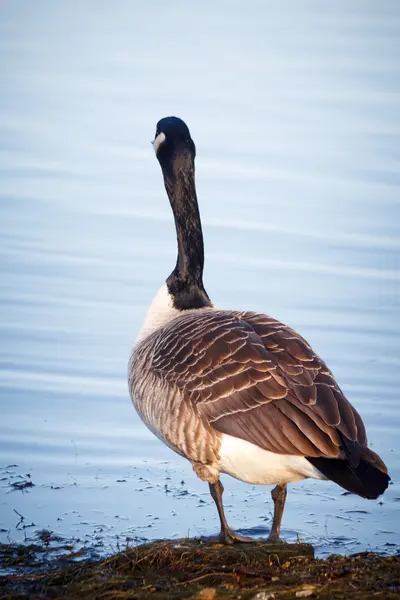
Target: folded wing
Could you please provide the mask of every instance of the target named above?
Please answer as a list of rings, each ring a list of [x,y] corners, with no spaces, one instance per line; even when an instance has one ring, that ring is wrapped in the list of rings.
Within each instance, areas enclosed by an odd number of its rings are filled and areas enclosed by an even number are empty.
[[[201,314],[188,315],[183,319],[178,320],[167,330],[153,356],[153,369],[181,390],[184,400],[195,406],[199,414],[216,430],[243,439],[275,453],[316,457],[347,458],[354,466],[360,461],[360,448],[367,445],[364,425],[359,415],[345,397],[325,363],[314,353],[308,343],[292,329],[265,315],[249,312],[207,311]]]

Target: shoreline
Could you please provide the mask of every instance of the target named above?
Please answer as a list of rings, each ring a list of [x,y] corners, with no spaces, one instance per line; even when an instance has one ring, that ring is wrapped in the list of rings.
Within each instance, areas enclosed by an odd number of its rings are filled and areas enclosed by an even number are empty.
[[[57,598],[68,600],[83,598],[88,600],[103,599],[187,598],[202,600],[212,600],[220,598],[236,598],[262,600],[305,598],[345,599],[350,597],[362,600],[369,598],[400,599],[400,554],[384,555],[368,552],[345,556],[333,555],[325,559],[314,557],[314,548],[308,544],[271,543],[259,542],[226,546],[206,540],[183,539],[152,542],[123,550],[106,558],[92,558],[82,549],[75,552],[72,544],[50,544],[51,540],[28,545],[0,544],[0,566],[4,574],[0,576],[0,598],[15,600],[22,598],[48,599]]]

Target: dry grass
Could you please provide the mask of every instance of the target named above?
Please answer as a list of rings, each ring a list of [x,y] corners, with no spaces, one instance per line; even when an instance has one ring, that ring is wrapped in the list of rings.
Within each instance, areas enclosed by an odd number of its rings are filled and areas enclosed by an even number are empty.
[[[327,599],[351,599],[381,598],[385,600],[400,598],[400,556],[384,557],[369,553],[346,557],[332,556],[327,559],[314,559],[313,548],[305,544],[243,544],[228,547],[194,540],[157,542],[126,550],[100,561],[83,560],[68,546],[51,548],[47,545],[24,546],[10,545],[0,546],[1,568],[8,573],[0,578],[0,598],[11,600],[26,598],[45,600],[54,598],[95,600],[162,598],[189,598],[201,600],[212,600],[220,598],[234,598],[267,600],[305,597]]]

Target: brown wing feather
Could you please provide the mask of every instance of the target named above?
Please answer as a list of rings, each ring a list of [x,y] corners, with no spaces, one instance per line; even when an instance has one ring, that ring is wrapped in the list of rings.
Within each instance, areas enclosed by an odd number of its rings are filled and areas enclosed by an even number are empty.
[[[325,363],[314,353],[308,343],[292,329],[265,315],[248,312],[209,311],[189,314],[167,327],[153,354],[153,370],[180,389],[184,399],[194,405],[199,412],[217,431],[238,437],[273,452],[314,457],[349,457],[356,463],[360,456],[360,446],[366,446],[365,428],[359,415],[345,397]]]

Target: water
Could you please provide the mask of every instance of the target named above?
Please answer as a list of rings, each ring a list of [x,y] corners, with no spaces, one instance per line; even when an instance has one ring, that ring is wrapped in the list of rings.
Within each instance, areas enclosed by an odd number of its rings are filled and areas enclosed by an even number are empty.
[[[399,311],[400,10],[398,2],[308,2],[194,3],[175,1],[145,5],[128,2],[17,3],[3,0],[0,6],[0,216],[0,336],[1,437],[0,508],[1,539],[21,540],[44,528],[108,549],[126,541],[216,533],[219,521],[205,484],[198,480],[187,463],[168,450],[142,426],[130,404],[126,382],[126,363],[149,300],[174,265],[175,242],[172,218],[150,143],[158,118],[174,113],[186,119],[198,147],[197,181],[205,234],[207,289],[218,306],[262,310],[298,329],[327,361],[348,396],[364,417],[371,444],[389,465],[393,483],[379,503],[348,495],[332,483],[309,481],[290,486],[284,519],[283,538],[310,540],[321,554],[372,549],[391,550],[399,543],[400,492],[398,383],[400,326]],[[270,527],[272,507],[268,488],[252,487],[225,477],[227,516],[233,528],[264,536]]]

